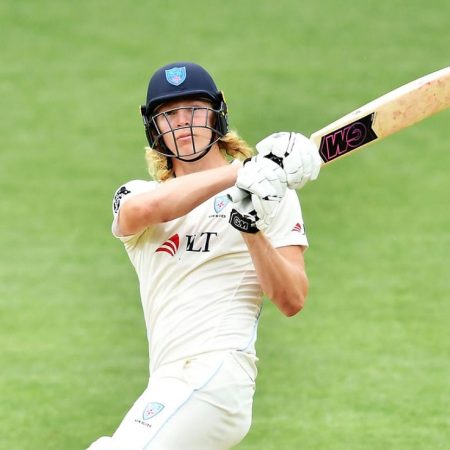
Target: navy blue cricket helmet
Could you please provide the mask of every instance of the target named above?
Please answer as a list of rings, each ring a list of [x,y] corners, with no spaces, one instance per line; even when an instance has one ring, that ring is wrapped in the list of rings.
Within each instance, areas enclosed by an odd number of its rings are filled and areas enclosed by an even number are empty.
[[[194,152],[199,154],[199,158],[189,158],[189,162],[198,159],[204,155],[218,139],[228,132],[227,106],[222,93],[217,87],[211,76],[204,68],[197,64],[189,62],[176,62],[162,67],[156,71],[150,79],[147,91],[146,104],[141,106],[141,112],[144,123],[147,138],[151,148],[169,157],[183,158],[169,150],[162,140],[163,135],[158,128],[155,118],[159,106],[169,101],[188,98],[193,98],[211,101],[212,106],[210,110],[215,116],[211,130],[213,131],[211,141],[207,149]]]

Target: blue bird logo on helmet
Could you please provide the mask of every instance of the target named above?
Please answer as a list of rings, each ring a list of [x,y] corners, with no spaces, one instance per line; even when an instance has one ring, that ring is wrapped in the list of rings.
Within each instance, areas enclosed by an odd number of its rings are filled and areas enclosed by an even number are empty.
[[[166,80],[171,84],[175,86],[178,86],[184,82],[186,78],[186,67],[173,67],[175,68],[165,70]]]
[[[140,107],[147,139],[151,148],[169,158],[176,158],[183,161],[195,161],[203,157],[219,139],[228,132],[228,125],[227,106],[222,93],[217,87],[210,74],[202,67],[196,64],[188,62],[179,62],[164,66],[157,70],[151,78],[148,85],[146,103]],[[208,145],[201,149],[196,149],[194,144],[192,153],[188,155],[181,155],[176,147],[175,152],[168,148],[164,141],[164,137],[168,132],[163,133],[158,126],[156,119],[158,115],[158,109],[162,104],[172,101],[183,100],[188,98],[208,101],[212,106],[204,108],[211,119],[211,124],[206,124],[202,127],[211,130],[211,139]],[[192,125],[188,127],[193,137],[192,129],[200,125]],[[168,131],[173,135],[175,128]]]

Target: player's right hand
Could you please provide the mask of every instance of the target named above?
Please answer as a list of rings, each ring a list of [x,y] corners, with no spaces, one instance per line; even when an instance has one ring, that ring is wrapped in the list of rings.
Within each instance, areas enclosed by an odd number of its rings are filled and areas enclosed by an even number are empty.
[[[312,141],[305,136],[299,133],[287,132],[279,132],[271,135],[259,142],[256,146],[259,154],[276,162],[284,169],[287,179],[287,186],[292,189],[298,189],[302,187],[309,181],[317,179],[321,167],[322,161],[315,145]]]
[[[286,175],[283,169],[277,164],[267,158],[257,156],[245,161],[243,166],[239,169],[234,191],[230,190],[229,197],[236,204],[230,216],[230,222],[233,226],[241,231],[254,233],[258,231],[267,229],[274,217],[279,204],[286,192]]]

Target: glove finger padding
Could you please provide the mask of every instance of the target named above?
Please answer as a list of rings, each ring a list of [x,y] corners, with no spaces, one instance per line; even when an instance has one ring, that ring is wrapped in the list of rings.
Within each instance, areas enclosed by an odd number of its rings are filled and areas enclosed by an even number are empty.
[[[286,174],[287,180],[287,186],[292,189],[301,185],[303,179],[304,169],[304,163],[303,159],[298,155],[299,151],[294,149],[288,157],[284,159],[283,164],[284,170]]]
[[[258,196],[262,199],[276,197],[283,198],[287,187],[286,180],[286,175],[284,171],[279,165],[268,159],[256,156],[248,161],[239,171],[236,182],[236,186]]]
[[[303,187],[310,178],[313,170],[313,163],[312,155],[306,150],[301,151],[299,147],[295,147],[289,155],[284,160],[284,167],[287,177],[287,184],[290,189],[298,189]]]
[[[265,230],[270,224],[275,215],[276,211],[281,200],[284,196],[287,188],[286,175],[283,169],[277,164],[269,159],[264,157],[256,156],[245,162],[242,168],[239,169],[235,187],[243,191],[248,192],[249,196],[243,197],[241,191],[231,190],[229,194],[229,198],[235,201],[235,207],[232,211],[230,217],[230,222],[232,226],[240,231],[248,233],[254,233],[260,230]]]
[[[281,198],[277,198],[266,200],[260,198],[254,194],[252,194],[251,199],[254,209],[256,213],[256,224],[257,228],[261,230],[265,230],[271,223],[276,214],[278,208],[281,200]]]
[[[284,171],[276,164],[272,167],[263,167],[260,169],[260,173],[264,178],[260,185],[265,187],[267,191],[272,190],[272,194],[270,197],[282,198],[285,194],[287,186],[286,179],[286,175]],[[262,195],[255,191],[254,194],[258,195],[262,198],[266,198],[266,196]]]
[[[294,133],[286,132],[278,132],[270,135],[255,145],[259,155],[265,156],[270,158],[271,155],[282,159],[289,154],[293,147],[294,143]]]
[[[303,139],[301,145],[296,145],[290,155],[286,157],[284,161],[285,171],[291,173],[291,175],[287,174],[288,187],[292,189],[298,189],[304,186],[309,181],[316,180],[319,174],[322,162],[315,145],[308,139],[300,135]],[[296,170],[296,164],[298,167]]]
[[[322,161],[314,143],[305,136],[299,133],[280,132],[272,135],[266,138],[256,145],[256,147],[260,153],[259,154],[276,162],[284,169],[287,179],[287,186],[292,189],[297,189],[302,187],[307,181],[314,180],[318,177]]]

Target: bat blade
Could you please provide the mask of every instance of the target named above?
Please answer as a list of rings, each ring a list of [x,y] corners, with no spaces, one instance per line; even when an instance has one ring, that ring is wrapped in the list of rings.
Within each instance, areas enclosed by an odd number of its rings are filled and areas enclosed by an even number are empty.
[[[359,149],[410,126],[441,111],[450,107],[450,66],[427,75],[400,87],[382,96],[346,115],[312,134],[310,138],[316,145],[324,164],[325,164],[347,155],[353,151]]]

